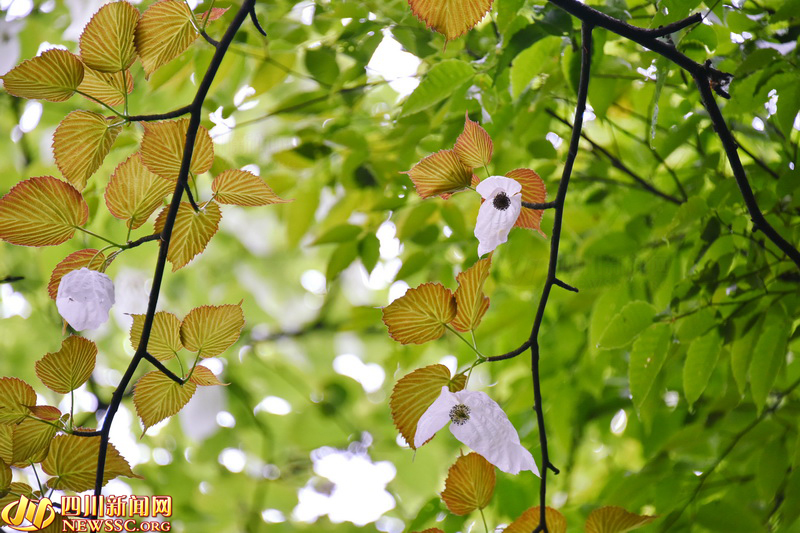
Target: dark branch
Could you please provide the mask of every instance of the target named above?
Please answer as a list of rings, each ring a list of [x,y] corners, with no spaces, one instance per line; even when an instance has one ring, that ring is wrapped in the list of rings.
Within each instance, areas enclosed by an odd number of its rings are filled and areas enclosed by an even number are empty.
[[[202,28],[199,32],[202,37],[210,44],[215,47],[219,47],[219,41],[217,41],[208,35],[206,31]]]
[[[703,104],[706,108],[714,128],[720,139],[727,155],[736,181],[755,228],[761,231],[800,268],[800,252],[774,229],[765,218],[758,205],[747,178],[737,151],[737,145],[713,96],[709,75],[702,72],[694,75],[694,79],[700,93]]]
[[[189,183],[187,181],[184,188],[189,202],[195,213],[199,212],[200,209],[193,196]]]
[[[184,189],[188,181],[190,164],[195,141],[200,124],[203,104],[227,50],[238,30],[253,8],[255,0],[245,0],[231,22],[220,42],[190,106],[181,109],[179,113],[166,118],[171,118],[190,112],[190,117],[182,159],[178,177],[161,236],[161,243],[139,345],[126,371],[114,392],[105,415],[100,433],[101,439],[98,456],[94,494],[99,497],[102,489],[111,425],[129,384],[140,362],[147,357],[147,348],[151,333],[164,274],[171,237]]]
[[[125,245],[125,249],[129,249],[137,247],[147,242],[158,240],[161,238],[161,232],[149,235],[140,238],[134,241],[130,241]]]
[[[653,37],[663,37],[669,35],[694,24],[701,23],[703,18],[700,13],[696,13],[682,20],[654,29],[649,30],[650,35]]]
[[[266,31],[264,30],[259,21],[255,10],[255,6],[253,6],[249,13],[251,21],[257,30],[262,36],[266,37],[267,35]]]
[[[531,351],[531,368],[534,393],[534,408],[536,412],[542,455],[540,498],[540,509],[546,509],[546,486],[548,470],[558,471],[550,462],[543,410],[539,366],[540,354],[538,337],[545,310],[553,285],[561,284],[556,276],[564,207],[570,178],[579,147],[584,114],[587,102],[592,52],[592,24],[584,21],[581,31],[581,66],[573,128],[568,152],[557,193],[547,277],[543,289],[530,337]],[[542,512],[539,519],[539,523],[534,532],[548,532],[546,521],[546,513]]]
[[[581,137],[591,144],[593,148],[605,156],[609,160],[613,167],[618,169],[632,178],[645,190],[675,204],[679,205],[683,202],[675,197],[661,191],[656,188],[634,172],[617,157],[588,137],[585,133],[581,133]],[[550,109],[545,109],[546,113],[566,125],[572,127],[568,122]]]
[[[160,371],[172,380],[181,385],[185,384],[186,381],[175,374],[170,370],[160,361],[149,353],[144,353],[146,354],[142,357],[149,362],[154,366]]]
[[[572,286],[557,278],[554,280],[554,284],[569,291],[576,293],[580,291],[575,287]]]
[[[490,362],[503,360],[513,358],[527,350],[531,346],[530,340],[528,340],[518,348],[504,354],[495,356],[487,357],[486,360]]]
[[[522,201],[522,207],[537,210],[553,209],[556,205],[554,201],[542,203],[534,203]]]
[[[22,276],[8,276],[0,280],[0,284],[7,283],[11,283],[23,280],[25,278]]]
[[[138,122],[157,121],[166,120],[182,116],[191,112],[192,106],[188,105],[162,114],[140,115],[133,115],[126,118],[127,122]]]

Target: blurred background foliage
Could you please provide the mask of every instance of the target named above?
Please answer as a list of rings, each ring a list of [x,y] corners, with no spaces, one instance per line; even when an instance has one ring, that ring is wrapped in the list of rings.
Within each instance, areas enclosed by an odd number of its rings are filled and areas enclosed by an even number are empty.
[[[477,242],[472,233],[479,203],[474,193],[421,202],[403,171],[434,151],[451,147],[469,113],[494,139],[493,175],[524,166],[537,171],[554,194],[566,149],[578,75],[578,23],[542,0],[497,0],[480,26],[449,44],[415,20],[406,1],[274,1],[256,5],[267,39],[247,23],[234,42],[207,99],[205,124],[215,137],[216,159],[211,175],[239,166],[257,172],[289,204],[247,209],[225,205],[220,233],[188,268],[167,275],[159,307],[182,316],[196,305],[243,302],[247,324],[238,345],[210,363],[231,386],[202,388],[182,414],[150,430],[143,440],[129,399],[125,401],[110,439],[145,479],[113,481],[108,492],[173,495],[175,529],[190,531],[409,531],[441,526],[447,533],[482,527],[479,517],[448,515],[438,496],[460,444],[445,432],[415,454],[397,439],[387,401],[396,380],[418,367],[439,362],[461,369],[475,355],[453,335],[424,346],[400,346],[387,336],[379,308],[420,282],[437,281],[455,289],[455,275],[476,262]],[[553,462],[562,470],[549,483],[549,502],[567,517],[570,531],[581,531],[588,512],[602,504],[663,516],[642,531],[800,531],[800,391],[782,394],[800,378],[800,275],[796,266],[752,228],[723,151],[689,78],[653,53],[597,28],[587,122],[566,205],[559,275],[581,293],[555,292],[545,315],[541,338],[544,406]],[[633,24],[651,28],[683,18],[694,10],[709,11],[704,23],[673,36],[679,50],[735,75],[722,111],[733,130],[759,205],[772,225],[791,243],[800,243],[798,41],[800,22],[799,0],[648,1],[590,0],[586,3]],[[25,280],[0,286],[0,374],[26,379],[50,402],[60,401],[38,383],[32,362],[60,346],[61,321],[45,288],[54,265],[74,250],[102,244],[80,235],[60,247],[32,249],[0,244],[0,276],[21,275]],[[487,290],[492,305],[476,335],[480,350],[487,356],[511,350],[527,338],[546,270],[549,243],[536,233],[516,229],[495,254]],[[108,268],[118,291],[112,321],[91,335],[100,347],[97,371],[75,398],[91,427],[131,357],[128,313],[143,313],[156,253],[154,244],[125,252]],[[51,153],[52,133],[70,109],[104,110],[78,96],[58,104],[19,100],[4,92],[0,94],[0,193],[28,176],[59,175]],[[76,51],[79,32],[102,1],[4,0],[0,23],[0,72],[54,44]],[[146,81],[135,64],[131,113],[159,113],[189,102],[214,50],[201,40]],[[470,386],[486,390],[502,405],[536,458],[540,456],[526,355],[475,369]],[[120,241],[126,228],[105,210],[102,194],[112,169],[135,150],[143,129],[129,124],[84,193],[91,209],[90,229]],[[491,526],[505,525],[537,501],[538,478],[498,473],[497,490],[486,515]],[[650,388],[631,392],[629,375],[652,363],[664,365],[650,374]],[[648,317],[641,332],[617,316]],[[221,34],[232,11],[208,29],[212,36]],[[210,175],[200,178],[201,198],[210,197]],[[549,235],[553,217],[546,212],[541,229]]]

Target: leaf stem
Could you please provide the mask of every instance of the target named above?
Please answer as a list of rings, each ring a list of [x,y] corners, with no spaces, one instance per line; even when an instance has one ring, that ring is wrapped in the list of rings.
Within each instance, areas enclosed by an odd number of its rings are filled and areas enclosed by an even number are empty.
[[[112,112],[118,117],[128,120],[125,114],[121,113],[112,107],[98,99],[88,94],[76,89],[75,92],[97,103]]]
[[[101,240],[105,242],[114,247],[121,248],[125,248],[125,246],[114,242],[102,236],[88,230],[80,226],[72,226],[76,229]]]
[[[488,533],[488,527],[484,513],[482,508],[479,508],[479,510],[483,523],[485,529],[485,533]]]
[[[459,338],[463,342],[468,346],[477,354],[480,359],[486,359],[484,355],[477,349],[477,347],[472,344],[456,330],[451,326],[449,324],[445,324],[445,327]]]

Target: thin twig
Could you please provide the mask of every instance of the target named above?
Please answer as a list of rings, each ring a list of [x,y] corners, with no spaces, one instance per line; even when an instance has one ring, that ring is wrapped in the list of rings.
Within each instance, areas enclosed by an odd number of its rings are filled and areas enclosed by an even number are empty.
[[[166,120],[179,117],[189,113],[193,110],[191,105],[187,105],[169,112],[160,114],[140,115],[134,115],[126,117],[127,122],[142,122]]]
[[[8,276],[0,280],[0,284],[7,283],[11,283],[23,280],[25,278],[22,276]]]
[[[149,362],[165,375],[178,384],[183,385],[186,381],[186,380],[178,376],[170,370],[160,361],[155,357],[149,353],[145,353],[143,358]]]
[[[556,207],[556,203],[554,201],[542,203],[534,203],[522,201],[522,207],[528,208],[530,209],[539,210],[552,209]]]
[[[702,13],[696,13],[688,17],[679,21],[654,29],[649,30],[651,37],[663,37],[669,35],[694,24],[702,22]]]

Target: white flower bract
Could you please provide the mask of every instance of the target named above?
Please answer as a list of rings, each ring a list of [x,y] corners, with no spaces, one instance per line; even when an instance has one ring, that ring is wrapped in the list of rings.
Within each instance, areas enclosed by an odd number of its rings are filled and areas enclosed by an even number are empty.
[[[56,303],[59,314],[76,330],[95,329],[107,321],[110,309],[115,301],[114,284],[106,274],[85,268],[69,272],[61,279],[57,294]]]
[[[418,422],[413,445],[418,448],[451,420],[450,431],[457,439],[468,446],[502,471],[515,475],[524,470],[529,470],[538,476],[539,471],[531,454],[520,442],[517,432],[500,406],[485,393],[477,391],[461,391],[454,393],[450,392],[447,386],[443,386],[440,395],[423,414]]]
[[[506,242],[510,231],[520,214],[522,201],[521,194],[521,184],[516,180],[500,176],[492,176],[478,183],[476,190],[485,201],[480,207],[474,232],[475,237],[479,240],[478,257],[492,251],[499,245]]]

